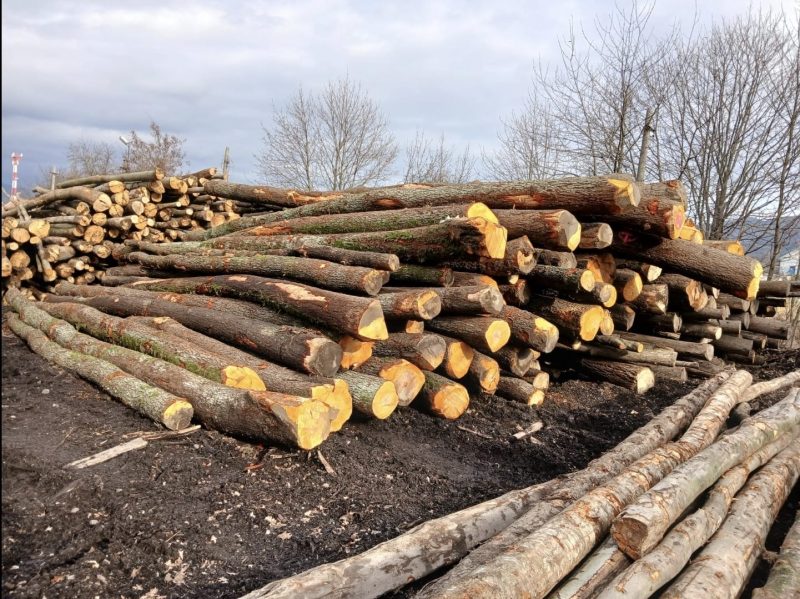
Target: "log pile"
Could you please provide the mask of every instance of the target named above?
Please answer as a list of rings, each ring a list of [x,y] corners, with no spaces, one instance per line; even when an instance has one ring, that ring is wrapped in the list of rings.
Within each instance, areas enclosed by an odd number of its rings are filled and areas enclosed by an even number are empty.
[[[800,371],[752,386],[749,372],[726,370],[706,381],[586,468],[564,478],[512,492],[495,499],[425,523],[360,554],[271,583],[246,595],[244,599],[320,598],[332,596],[377,597],[439,572],[415,596],[422,598],[613,597],[735,597],[740,596],[762,551],[767,533],[800,474],[800,388],[785,389],[800,384]],[[790,533],[762,596],[791,596],[798,588],[795,530]],[[730,412],[742,401],[780,390],[785,398],[727,430]],[[455,564],[450,570],[442,572],[442,567]]]
[[[544,401],[551,374],[569,370],[643,394],[659,379],[685,381],[689,374],[711,377],[723,368],[716,353],[735,361],[757,362],[756,343],[767,345],[788,335],[787,321],[757,314],[761,294],[773,308],[800,291],[790,282],[768,282],[760,290],[761,264],[730,248],[683,239],[685,193],[679,183],[638,184],[626,175],[463,185],[408,185],[341,192],[306,192],[230,183],[209,170],[180,178],[165,178],[157,171],[128,174],[112,182],[106,177],[74,181],[4,211],[8,219],[35,211],[69,211],[88,194],[97,199],[95,213],[105,214],[109,191],[127,206],[174,196],[235,203],[237,211],[209,230],[197,223],[174,235],[126,234],[110,251],[99,286],[79,277],[54,278],[39,288],[44,311],[100,339],[170,362],[218,384],[315,400],[313,389],[331,403],[331,430],[337,430],[353,409],[360,417],[383,418],[409,405],[446,419],[458,418],[468,409],[470,394],[481,393],[535,407]],[[209,355],[193,363],[182,343],[207,347]],[[219,360],[219,355],[239,356],[234,364]],[[153,324],[163,318],[171,319],[169,327]]]

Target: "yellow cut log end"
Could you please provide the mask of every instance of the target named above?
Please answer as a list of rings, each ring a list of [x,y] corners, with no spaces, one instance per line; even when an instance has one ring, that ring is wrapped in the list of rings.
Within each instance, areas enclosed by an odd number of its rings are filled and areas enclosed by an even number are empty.
[[[358,335],[367,340],[384,340],[388,338],[388,331],[379,300],[373,300],[368,308],[364,312],[359,323],[358,330]]]
[[[641,192],[640,188],[636,182],[622,179],[609,178],[608,183],[615,188],[614,196],[619,207],[623,211],[630,206],[635,207],[639,205],[641,198]]]
[[[222,370],[221,377],[221,382],[228,387],[258,391],[267,391],[263,381],[257,373],[248,367],[228,366]]]
[[[423,371],[407,360],[400,359],[384,367],[380,370],[379,375],[381,378],[394,383],[398,398],[398,404],[402,406],[407,406],[416,398],[424,386],[425,382],[425,377]]]
[[[444,362],[444,368],[449,378],[462,379],[467,373],[474,357],[474,350],[466,343],[459,341],[455,341],[448,344],[447,351]]]
[[[489,348],[493,352],[497,351],[506,345],[510,339],[511,331],[509,324],[502,320],[496,320],[488,326],[484,337]]]
[[[321,399],[322,403],[328,405],[331,410],[330,431],[335,432],[341,430],[342,426],[349,420],[353,413],[352,399],[347,382],[341,379],[334,379],[333,391]]]
[[[329,435],[331,422],[329,417],[331,409],[327,405],[310,399],[298,406],[285,409],[287,414],[295,424],[295,435],[297,446],[301,449],[309,450],[320,445]]]
[[[566,241],[566,245],[569,251],[573,251],[577,248],[580,243],[582,235],[582,228],[579,224],[570,237]]]
[[[469,218],[482,218],[490,223],[499,224],[499,221],[496,216],[487,205],[481,202],[478,202],[471,204],[467,210],[466,216]]]
[[[395,410],[399,404],[399,400],[394,383],[390,381],[386,381],[378,390],[375,394],[373,399],[371,408],[375,418],[382,420],[388,418]]]
[[[365,362],[372,356],[374,343],[369,341],[362,341],[347,335],[340,338],[338,343],[342,350],[342,357],[340,363],[341,368],[346,369],[356,368]]]
[[[604,310],[599,306],[592,306],[581,315],[580,320],[580,329],[579,336],[582,341],[591,341],[596,337],[605,314]]]
[[[545,396],[545,391],[537,389],[532,393],[528,399],[527,405],[532,406],[538,406],[542,404],[544,400]]]
[[[455,383],[444,386],[438,390],[433,399],[430,407],[433,412],[447,419],[452,420],[459,418],[466,410],[469,405],[469,395],[466,389],[461,385]]]
[[[187,401],[183,400],[179,400],[174,402],[165,409],[162,415],[161,421],[169,430],[182,430],[190,425],[193,415],[193,406]]]

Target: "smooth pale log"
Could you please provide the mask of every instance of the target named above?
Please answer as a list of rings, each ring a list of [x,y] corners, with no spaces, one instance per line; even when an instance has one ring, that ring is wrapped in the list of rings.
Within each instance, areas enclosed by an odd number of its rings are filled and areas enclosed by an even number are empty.
[[[584,221],[581,226],[581,236],[578,248],[583,250],[602,249],[607,248],[613,242],[613,231],[610,225],[604,222],[592,223]]]
[[[542,296],[533,296],[529,304],[531,309],[548,321],[558,327],[560,334],[566,332],[571,336],[582,341],[591,341],[597,334],[604,316],[603,308],[595,305],[580,304],[557,298],[549,298]]]
[[[437,224],[447,219],[480,217],[498,224],[497,216],[484,204],[477,202],[439,206],[426,206],[405,209],[322,215],[281,221],[254,227],[235,234],[237,236],[268,236],[294,234],[322,234],[387,231],[414,228]]]
[[[787,388],[793,386],[797,386],[800,382],[800,370],[795,370],[781,377],[759,382],[752,385],[745,391],[742,397],[742,402],[751,402],[763,395]]]
[[[530,406],[540,405],[544,398],[542,391],[536,388],[531,384],[520,378],[509,376],[500,376],[498,384],[496,388],[496,395],[517,402]]]
[[[450,287],[453,283],[453,269],[430,266],[426,266],[407,264],[402,264],[398,269],[391,273],[390,281],[395,284],[418,285],[423,285],[435,287]]]
[[[590,599],[597,596],[612,579],[630,565],[631,561],[626,555],[617,548],[613,539],[608,538],[560,585],[553,592],[549,597],[553,599]]]
[[[795,389],[783,400],[746,420],[736,429],[674,470],[671,474],[627,507],[614,522],[612,533],[619,546],[628,555],[636,559],[645,554],[658,544],[666,532],[699,495],[716,482],[723,473],[787,432],[800,425],[800,400]],[[738,403],[744,389],[733,393],[731,405],[724,416]]]
[[[506,320],[489,316],[441,316],[426,324],[429,330],[447,335],[463,340],[476,349],[489,352],[494,352],[506,345],[511,337],[511,328]]]
[[[89,355],[64,348],[51,340],[41,331],[24,323],[16,314],[10,314],[7,319],[8,327],[27,343],[31,350],[50,362],[95,384],[125,405],[141,413],[171,430],[181,430],[190,425],[193,414],[193,409],[190,403],[185,400],[126,373],[111,363]]]
[[[474,350],[474,354],[464,381],[471,387],[491,395],[495,393],[500,379],[500,368],[498,362],[491,357]]]
[[[258,225],[305,216],[336,213],[346,213],[445,205],[472,202],[482,202],[491,208],[522,209],[564,209],[576,214],[590,209],[597,213],[619,213],[639,204],[640,194],[638,186],[628,174],[613,174],[605,177],[568,177],[548,180],[430,186],[408,185],[371,190],[360,193],[343,194],[335,191],[340,196],[326,201],[287,210],[279,215],[263,215],[258,217],[244,218],[234,223],[228,223],[212,232],[205,233],[203,237],[210,238]]]
[[[584,359],[580,361],[580,368],[589,375],[625,388],[637,394],[644,393],[653,387],[655,382],[653,371],[649,367],[638,364],[598,360],[590,360]]]
[[[641,293],[630,303],[631,307],[640,312],[651,314],[667,314],[669,299],[669,289],[667,284],[651,284],[643,285]]]
[[[358,368],[358,372],[379,377],[394,384],[399,406],[408,406],[418,395],[425,383],[425,377],[422,370],[410,362],[401,358],[382,358],[376,357],[367,361]]]
[[[506,370],[519,377],[525,376],[531,368],[533,363],[540,357],[540,352],[524,346],[516,345],[512,343],[507,345],[494,353],[492,357],[496,360],[503,370]]]
[[[609,309],[612,319],[616,328],[620,330],[630,330],[633,326],[636,319],[636,312],[632,307],[622,304],[618,304]]]
[[[298,370],[329,377],[336,373],[343,358],[339,345],[317,332],[309,329],[275,324],[208,308],[183,305],[162,299],[127,296],[125,288],[117,288],[118,294],[86,298],[83,303],[104,312],[121,316],[154,316],[169,317],[185,326],[209,336],[229,343]],[[63,301],[55,296],[46,296],[45,301],[50,302]]]
[[[442,374],[452,379],[457,380],[463,378],[467,373],[474,357],[474,351],[466,342],[442,335],[439,335],[445,342],[447,346],[443,362],[439,368]]]
[[[352,399],[353,410],[364,416],[381,420],[388,418],[398,406],[399,400],[394,383],[378,376],[374,376],[355,371],[347,370],[336,375],[347,383]]]
[[[464,413],[469,405],[469,394],[465,387],[433,372],[424,371],[426,383],[413,405],[431,413],[449,420],[457,419]]]
[[[396,288],[391,292],[378,294],[377,298],[380,303],[385,317],[397,319],[410,319],[427,321],[437,316],[442,311],[442,302],[439,294],[434,290],[416,290],[402,291]]]
[[[619,332],[618,334],[623,338],[632,340],[659,347],[672,349],[682,355],[698,358],[708,361],[714,357],[714,346],[710,344],[697,343],[689,341],[678,340],[629,332]]]
[[[702,244],[712,248],[719,249],[738,256],[745,256],[745,251],[744,246],[737,240],[711,240],[703,239]]]
[[[544,249],[537,249],[537,264],[542,265],[555,266],[560,268],[573,269],[578,267],[576,255],[571,252],[563,252]]]
[[[554,349],[559,338],[559,330],[552,322],[532,312],[512,306],[504,306],[501,316],[510,327],[511,338],[514,342],[542,353],[549,353]]]
[[[376,299],[347,295],[306,285],[248,275],[225,275],[217,276],[159,280],[150,282],[146,281],[131,284],[132,288],[175,293],[193,293],[205,295],[221,295],[255,301],[277,310],[284,310],[290,314],[309,320],[364,340],[374,340],[387,339],[388,333],[380,304]]]
[[[375,343],[373,347],[373,355],[385,357],[398,357],[403,358],[425,371],[433,371],[442,364],[447,348],[447,344],[441,336],[428,333],[419,334],[399,333],[392,333],[387,339]]]
[[[526,279],[537,288],[546,288],[573,294],[583,292],[590,292],[595,288],[596,279],[593,273],[587,269],[569,268],[545,265],[537,265],[531,272],[526,275]]]
[[[625,232],[617,232],[612,246],[612,250],[624,256],[631,257],[655,264],[676,273],[695,279],[746,299],[754,299],[757,295],[763,267],[759,262],[747,257],[737,256],[721,250],[679,239],[672,240]]]
[[[752,472],[767,463],[777,454],[790,445],[793,435],[787,433],[749,457],[739,465],[725,472],[710,491],[704,504],[677,524],[653,550],[635,562],[622,573],[598,596],[602,599],[647,598],[674,579],[689,562],[693,553],[702,547],[717,530],[727,515],[735,496],[745,483]]]
[[[493,211],[499,223],[507,229],[510,238],[527,236],[533,245],[542,248],[554,250],[566,250],[571,251],[577,248],[581,238],[581,225],[573,214],[565,210],[519,210],[497,209]]]
[[[752,599],[778,599],[800,595],[800,518],[796,517],[794,523],[787,534],[781,546],[779,556],[772,566],[767,581],[764,586],[753,591]]]
[[[618,295],[625,302],[630,302],[636,299],[642,291],[643,287],[643,282],[640,274],[632,270],[619,268],[615,273],[614,282]]]
[[[755,568],[764,543],[774,520],[800,475],[800,442],[796,441],[756,473],[738,495],[724,523],[698,557],[664,593],[662,597],[676,599],[680,597],[701,596],[712,598],[739,596]]]

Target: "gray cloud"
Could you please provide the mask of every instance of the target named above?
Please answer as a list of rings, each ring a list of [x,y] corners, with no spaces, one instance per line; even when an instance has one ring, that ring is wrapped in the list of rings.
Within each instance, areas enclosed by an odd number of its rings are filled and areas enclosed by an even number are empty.
[[[492,148],[499,118],[522,104],[528,89],[533,62],[553,60],[572,20],[590,25],[614,8],[585,0],[565,0],[560,2],[500,1],[377,2],[366,0],[216,1],[212,0],[120,2],[45,0],[13,0],[2,3],[2,181],[9,188],[11,151],[25,153],[21,169],[23,188],[34,183],[41,170],[63,162],[68,143],[79,138],[102,140],[121,146],[116,137],[133,129],[144,133],[151,119],[186,140],[187,155],[193,169],[219,164],[225,145],[231,146],[234,179],[255,180],[253,155],[260,149],[262,123],[270,123],[273,106],[282,104],[300,86],[317,90],[329,79],[347,75],[360,82],[384,108],[400,143],[410,139],[417,128],[445,136],[453,143]],[[692,0],[663,0],[656,5],[653,22],[666,29],[679,17],[690,24],[697,8]],[[748,0],[712,0],[701,3],[700,21],[746,12]],[[780,7],[780,0],[763,4]]]

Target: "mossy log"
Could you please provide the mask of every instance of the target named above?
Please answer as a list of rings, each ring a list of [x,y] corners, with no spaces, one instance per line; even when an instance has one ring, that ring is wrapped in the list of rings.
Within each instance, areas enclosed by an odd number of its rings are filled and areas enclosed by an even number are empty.
[[[453,269],[434,266],[425,266],[409,264],[403,264],[396,270],[390,274],[390,282],[403,285],[422,285],[434,287],[450,287],[453,283]]]

